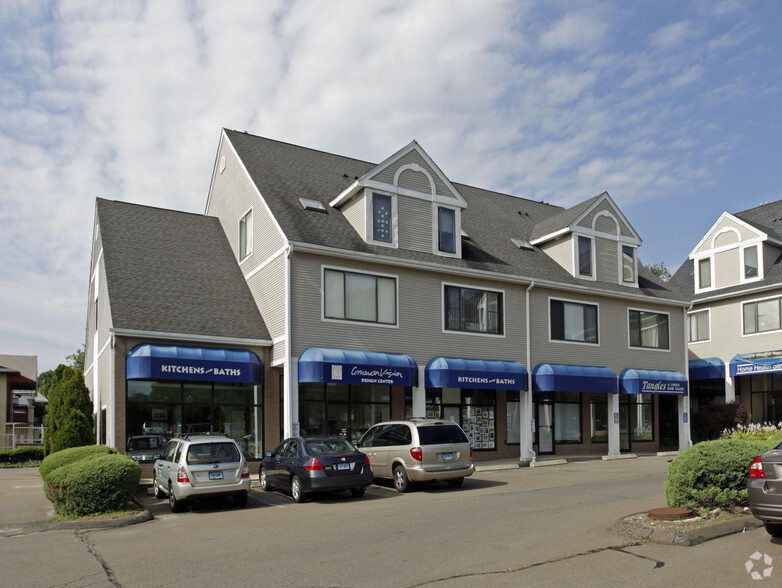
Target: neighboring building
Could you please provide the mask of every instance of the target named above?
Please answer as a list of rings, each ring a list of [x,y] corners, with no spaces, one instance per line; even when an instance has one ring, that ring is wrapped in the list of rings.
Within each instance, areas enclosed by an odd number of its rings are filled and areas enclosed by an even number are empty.
[[[724,212],[699,242],[671,280],[669,285],[694,302],[688,314],[690,389],[693,412],[709,401],[728,402],[738,400],[747,407],[750,420],[757,423],[782,421],[782,228],[782,200],[734,214]]]
[[[209,410],[198,411],[190,379],[201,367],[181,349],[229,345],[259,354],[265,373],[254,428],[241,431],[270,449],[284,436],[299,432],[343,434],[355,438],[380,419],[431,416],[459,421],[471,439],[477,460],[512,456],[528,462],[536,454],[618,454],[623,451],[652,452],[666,445],[681,449],[689,445],[685,312],[690,303],[658,280],[639,263],[640,237],[606,192],[567,209],[452,182],[415,140],[378,165],[227,130],[221,136],[204,217],[102,200],[97,201],[86,361],[87,383],[106,412],[107,443],[119,446],[147,426],[176,431],[202,422],[215,429],[225,427],[219,413],[228,392],[213,384]],[[201,294],[208,281],[191,282],[204,265],[226,272],[224,289],[191,307],[189,292]],[[162,362],[166,353],[180,359],[177,371],[142,369],[143,362]]]
[[[40,403],[36,397],[37,385],[37,356],[4,355],[0,354],[0,448],[12,448],[16,442],[27,444],[36,442],[38,438],[30,428],[42,424],[43,408],[45,404],[45,398]]]

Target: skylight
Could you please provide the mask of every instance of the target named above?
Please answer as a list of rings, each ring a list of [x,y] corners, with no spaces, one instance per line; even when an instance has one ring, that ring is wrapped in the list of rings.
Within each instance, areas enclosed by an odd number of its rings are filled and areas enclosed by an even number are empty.
[[[326,210],[323,204],[319,201],[313,199],[303,198],[299,198],[299,200],[305,210],[307,210],[326,213]]]
[[[511,238],[511,242],[520,249],[529,250],[531,251],[535,249],[529,242],[523,239]]]

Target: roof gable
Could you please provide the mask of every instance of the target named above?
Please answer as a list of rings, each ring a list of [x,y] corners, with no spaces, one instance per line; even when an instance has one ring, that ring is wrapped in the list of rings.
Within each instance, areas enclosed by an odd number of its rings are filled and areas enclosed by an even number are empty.
[[[706,233],[689,255],[689,260],[709,254],[724,247],[735,247],[742,243],[761,241],[768,239],[768,234],[731,213],[723,212],[718,219]]]

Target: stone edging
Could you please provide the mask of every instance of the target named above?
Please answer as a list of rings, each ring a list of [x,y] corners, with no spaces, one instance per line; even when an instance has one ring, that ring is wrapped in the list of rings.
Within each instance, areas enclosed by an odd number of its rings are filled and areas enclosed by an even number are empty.
[[[692,546],[717,538],[732,534],[755,529],[764,525],[761,521],[750,515],[745,515],[731,520],[706,524],[698,528],[686,530],[647,526],[631,520],[627,517],[619,520],[612,529],[615,532],[626,535],[639,540],[669,545]]]
[[[140,513],[112,519],[88,519],[69,521],[57,521],[46,523],[47,530],[57,530],[70,529],[83,530],[94,529],[115,528],[149,521],[154,518],[153,514],[149,510],[145,508],[135,499],[131,500],[143,510]]]

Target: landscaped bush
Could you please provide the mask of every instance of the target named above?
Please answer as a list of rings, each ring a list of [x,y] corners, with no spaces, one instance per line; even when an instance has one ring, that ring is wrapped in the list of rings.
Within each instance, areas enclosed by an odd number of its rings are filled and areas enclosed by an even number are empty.
[[[668,505],[672,507],[686,507],[698,512],[717,507],[728,508],[747,505],[747,484],[750,463],[759,455],[777,444],[771,440],[720,439],[696,444],[679,454],[669,466],[665,485],[665,494]]]
[[[734,401],[726,403],[711,401],[706,404],[700,406],[698,411],[691,414],[691,432],[693,441],[697,442],[718,439],[723,431],[739,425],[745,425],[747,421],[747,411],[743,404]]]
[[[45,490],[47,497],[52,502],[56,514],[65,517],[76,517],[127,509],[128,503],[136,493],[141,475],[141,469],[138,463],[123,454],[94,455],[51,470],[45,480]]]
[[[758,424],[738,425],[731,429],[726,429],[722,432],[721,439],[759,440],[777,440],[778,445],[782,440],[782,423],[776,425],[765,423],[763,424]]]
[[[10,463],[22,463],[30,461],[40,461],[44,459],[44,451],[43,447],[37,446],[22,446],[11,451],[10,456]]]
[[[11,450],[0,450],[0,463],[6,463],[10,462],[10,458]]]
[[[88,445],[66,449],[50,454],[44,459],[39,468],[39,472],[45,483],[49,473],[60,467],[92,456],[117,453],[116,449],[101,445]]]

